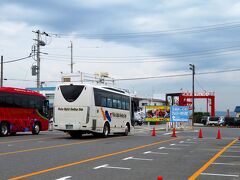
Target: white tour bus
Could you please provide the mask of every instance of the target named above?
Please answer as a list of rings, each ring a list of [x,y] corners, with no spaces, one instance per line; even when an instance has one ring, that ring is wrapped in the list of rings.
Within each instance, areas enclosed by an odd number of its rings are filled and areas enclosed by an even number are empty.
[[[131,99],[129,94],[114,88],[108,87],[103,87],[87,84],[83,84],[69,83],[58,85],[55,92],[54,105],[54,129],[62,131],[69,133],[71,137],[79,137],[86,133],[100,134],[105,137],[113,133],[122,133],[127,136],[130,131],[131,125]]]

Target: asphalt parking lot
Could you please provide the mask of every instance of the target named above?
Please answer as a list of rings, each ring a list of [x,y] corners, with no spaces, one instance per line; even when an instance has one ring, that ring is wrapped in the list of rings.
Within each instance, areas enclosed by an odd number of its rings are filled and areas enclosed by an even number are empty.
[[[198,133],[199,127],[195,127],[193,130],[181,131],[177,131],[177,138],[171,138],[171,132],[157,131],[155,136],[151,136],[151,133],[146,126],[139,126],[128,136],[115,135],[107,138],[99,138],[89,135],[85,136],[80,139],[71,139],[68,135],[56,131],[42,132],[38,135],[32,135],[27,133],[19,134],[15,136],[3,137],[0,138],[0,179],[50,179],[54,180],[75,179],[87,180],[116,179],[131,179],[156,180],[158,176],[168,180],[195,179],[240,179],[240,141],[237,139],[240,134],[240,129],[236,128],[221,128],[221,139],[216,139],[218,128],[212,127],[202,127],[203,133],[203,138],[198,138]]]

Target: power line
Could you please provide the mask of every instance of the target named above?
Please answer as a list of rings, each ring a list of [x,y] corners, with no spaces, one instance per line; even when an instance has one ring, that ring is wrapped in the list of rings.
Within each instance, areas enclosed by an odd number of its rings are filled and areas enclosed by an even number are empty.
[[[240,26],[240,22],[230,22],[226,23],[216,24],[205,26],[201,26],[186,28],[181,28],[165,30],[152,31],[146,32],[137,32],[117,33],[111,33],[113,34],[107,33],[99,33],[93,34],[79,33],[75,33],[71,35],[62,33],[57,34],[55,33],[50,33],[56,37],[62,38],[66,38],[70,37],[77,36],[88,38],[95,38],[99,37],[110,38],[115,38],[120,37],[118,38],[124,37],[122,38],[131,37],[151,36],[155,36],[165,34],[187,33],[196,33],[209,31],[213,31],[225,29],[239,28]]]
[[[184,60],[191,58],[195,58],[195,59],[191,59],[191,61],[200,61],[209,60],[207,59],[211,57],[224,56],[231,55],[240,53],[240,48],[239,50],[223,52],[219,53],[208,53],[200,54],[176,56],[162,57],[151,57],[143,59],[128,59],[118,60],[108,60],[102,61],[104,60],[91,59],[87,60],[76,58],[75,59],[75,63],[78,63],[76,62],[91,64],[91,63],[106,64],[122,64],[127,63],[125,64],[144,63],[157,63],[164,62],[177,61],[181,59],[185,59]],[[50,61],[65,62],[70,61],[65,59],[69,59],[70,58],[51,57],[46,57],[46,56],[42,59]],[[196,59],[197,58],[202,58],[200,59]],[[168,58],[170,59],[165,59]]]
[[[137,80],[155,79],[166,78],[181,77],[187,76],[191,76],[193,74],[191,73],[188,73],[184,74],[178,74],[172,75],[156,76],[140,77],[132,78],[128,78],[116,79],[113,81],[122,81]],[[236,69],[221,70],[215,71],[203,72],[199,73],[195,73],[195,75],[200,75],[215,74],[221,73],[234,72],[240,71],[240,68],[238,68]]]
[[[24,60],[29,58],[32,57],[31,53],[29,56],[21,58],[16,59],[3,62],[3,63],[7,64],[5,63],[10,63]]]
[[[114,79],[114,81],[125,81],[136,80],[140,80],[157,79],[166,78],[183,77],[190,76],[193,74],[191,73],[185,73],[181,74],[168,75],[156,76],[150,76],[144,77],[128,78],[124,78]],[[209,71],[197,73],[194,74],[196,75],[201,75],[216,74],[232,72],[236,72],[240,71],[240,68],[237,68],[235,69],[220,70],[214,71]],[[4,78],[4,80],[19,81],[30,81],[35,82],[34,80],[20,79],[12,79]],[[59,80],[42,80],[45,82],[62,82]]]
[[[240,47],[238,46],[231,46],[229,47],[224,47],[212,49],[209,49],[201,51],[194,51],[186,53],[174,53],[164,54],[160,54],[157,56],[168,57],[183,57],[190,56],[205,55],[217,53],[225,53],[239,51],[240,49]],[[83,60],[99,60],[101,59],[121,60],[121,62],[126,59],[127,60],[131,59],[136,60],[141,60],[148,59],[146,60],[153,59],[157,59],[162,58],[155,56],[133,56],[115,57],[102,57],[84,56],[74,56],[74,58],[79,58],[77,59],[83,58]],[[50,54],[50,53],[45,56],[49,57],[64,58],[64,59],[69,58],[69,55],[59,54]],[[106,60],[105,60],[105,62],[109,62]]]

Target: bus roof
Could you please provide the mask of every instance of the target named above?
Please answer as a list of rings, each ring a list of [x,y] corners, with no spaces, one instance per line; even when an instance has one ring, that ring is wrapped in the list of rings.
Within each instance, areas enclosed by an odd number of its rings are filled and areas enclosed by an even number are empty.
[[[14,93],[23,94],[36,96],[40,96],[44,97],[45,96],[37,92],[25,89],[10,87],[0,87],[0,92],[5,92]]]
[[[71,85],[71,84],[74,85],[79,85],[86,86],[90,87],[89,86],[94,88],[101,89],[106,91],[115,93],[123,95],[129,96],[131,95],[127,92],[124,92],[124,91],[117,88],[112,87],[110,86],[96,85],[85,83],[80,83],[66,82],[68,83],[63,83],[58,85],[58,86]]]

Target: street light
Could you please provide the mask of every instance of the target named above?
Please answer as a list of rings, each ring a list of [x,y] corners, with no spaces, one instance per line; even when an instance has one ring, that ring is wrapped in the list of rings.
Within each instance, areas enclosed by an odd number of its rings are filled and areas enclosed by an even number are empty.
[[[189,69],[192,70],[192,127],[194,124],[194,112],[195,108],[194,95],[195,94],[194,89],[194,81],[195,69],[195,65],[193,64],[189,64],[190,68],[189,66]]]

